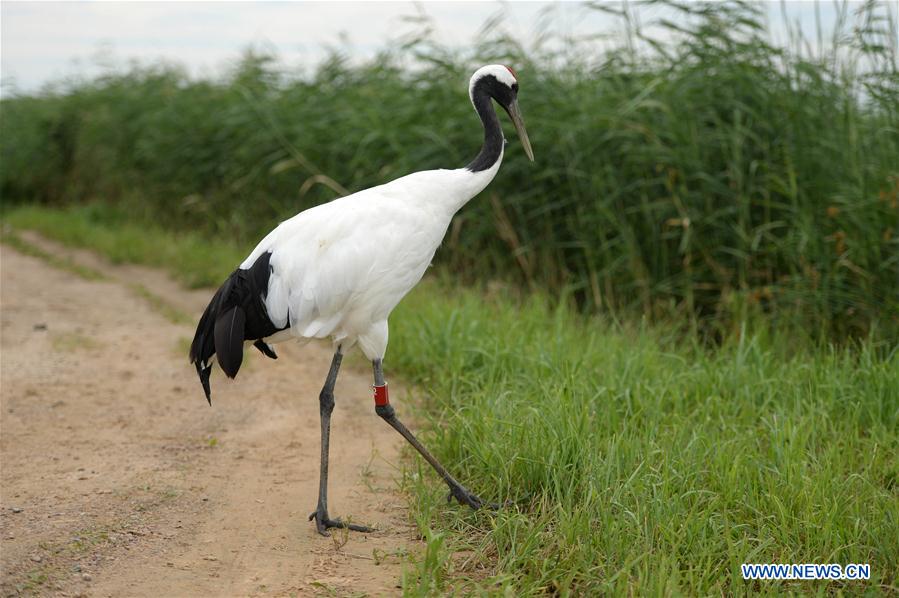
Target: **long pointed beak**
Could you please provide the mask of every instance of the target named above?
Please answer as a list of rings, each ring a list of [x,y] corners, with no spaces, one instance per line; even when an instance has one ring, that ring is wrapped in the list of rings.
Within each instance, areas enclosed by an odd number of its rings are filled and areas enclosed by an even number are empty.
[[[525,126],[523,118],[518,105],[517,99],[514,99],[510,104],[507,111],[512,121],[526,153],[530,161],[534,162],[534,156]]]

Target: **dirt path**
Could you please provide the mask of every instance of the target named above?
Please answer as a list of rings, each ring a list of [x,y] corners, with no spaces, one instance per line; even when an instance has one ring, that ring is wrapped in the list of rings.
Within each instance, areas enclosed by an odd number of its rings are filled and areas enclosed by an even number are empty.
[[[88,280],[2,246],[2,310],[0,450],[0,534],[3,595],[183,596],[395,594],[407,551],[415,548],[414,533],[406,518],[403,499],[394,493],[400,439],[373,414],[367,369],[350,359],[338,382],[332,430],[330,513],[379,527],[378,533],[319,537],[307,517],[316,503],[319,442],[318,392],[330,360],[329,346],[277,345],[280,359],[272,363],[251,349],[238,380],[226,382],[218,370],[213,374],[213,408],[207,406],[186,353],[193,326],[168,320],[134,285],[142,285],[193,317],[200,313],[210,293],[184,291],[158,271],[130,266],[113,266],[88,253],[68,250],[29,235],[28,241],[104,273],[104,280]]]

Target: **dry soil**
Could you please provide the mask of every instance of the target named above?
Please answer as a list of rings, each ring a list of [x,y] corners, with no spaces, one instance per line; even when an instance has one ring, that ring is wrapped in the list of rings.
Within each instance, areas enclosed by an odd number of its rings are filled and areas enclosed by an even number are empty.
[[[307,517],[316,504],[319,457],[318,392],[329,365],[330,346],[279,344],[279,360],[269,361],[251,347],[237,381],[226,381],[219,370],[213,373],[213,407],[207,405],[186,352],[193,330],[191,322],[174,320],[142,290],[146,289],[196,320],[211,292],[184,290],[157,270],[109,264],[89,253],[67,249],[29,234],[27,241],[104,274],[103,280],[90,280],[3,245],[1,269],[2,338],[0,361],[0,522],[2,595],[34,594],[68,596],[394,595],[409,551],[415,549],[414,533],[396,487],[401,439],[373,413],[369,371],[360,360],[347,359],[336,389],[337,405],[332,422],[330,514],[379,527],[375,534],[333,532],[330,538],[320,537]]]

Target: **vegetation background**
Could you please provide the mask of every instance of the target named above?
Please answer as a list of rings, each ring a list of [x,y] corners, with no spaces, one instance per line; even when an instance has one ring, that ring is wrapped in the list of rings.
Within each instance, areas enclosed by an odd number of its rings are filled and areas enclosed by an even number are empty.
[[[745,585],[738,576],[741,562],[872,562],[875,580],[865,586],[838,583],[840,591],[899,592],[899,357],[899,30],[885,4],[870,2],[855,11],[844,5],[831,38],[812,44],[796,30],[787,46],[773,45],[758,3],[665,4],[673,18],[640,28],[628,5],[593,5],[620,18],[624,35],[600,54],[589,40],[539,38],[527,47],[486,29],[483,45],[463,51],[438,46],[425,34],[388,47],[371,62],[356,65],[337,52],[310,73],[285,72],[274,57],[250,51],[225,79],[192,79],[175,65],[143,66],[91,80],[69,80],[38,93],[3,99],[0,178],[5,220],[124,259],[167,265],[195,285],[216,285],[245,251],[276,222],[314,204],[421,169],[463,166],[478,149],[480,128],[464,94],[469,72],[484,61],[514,64],[537,162],[529,165],[512,142],[500,177],[457,216],[436,261],[436,275],[393,318],[390,361],[431,395],[432,442],[474,485],[518,506],[498,514],[447,513],[429,477],[407,476],[428,548],[405,583],[409,593],[443,591],[449,575],[486,592],[728,593],[777,587]],[[446,297],[449,277],[472,286]],[[451,557],[465,547],[468,559]]]

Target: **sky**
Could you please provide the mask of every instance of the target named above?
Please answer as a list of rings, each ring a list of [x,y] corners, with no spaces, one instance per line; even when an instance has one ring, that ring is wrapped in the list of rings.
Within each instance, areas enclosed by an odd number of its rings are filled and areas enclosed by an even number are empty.
[[[134,2],[27,2],[3,0],[0,4],[0,73],[4,93],[37,91],[44,84],[72,75],[92,76],[135,59],[147,63],[166,60],[184,65],[193,76],[216,76],[237,60],[243,50],[251,46],[274,52],[285,65],[314,66],[326,53],[328,47],[338,47],[352,59],[368,59],[386,44],[421,27],[407,19],[423,13],[429,16],[436,41],[449,46],[472,45],[487,20],[501,13],[500,27],[524,41],[532,39],[543,14],[551,11],[554,30],[573,36],[612,31],[619,27],[614,19],[579,2]],[[788,19],[813,35],[816,9],[826,30],[832,26],[836,16],[833,2],[786,2]],[[784,32],[780,2],[766,3],[774,33]]]

